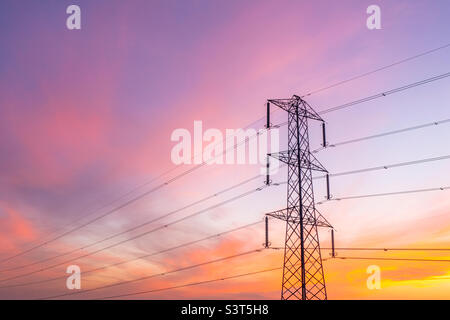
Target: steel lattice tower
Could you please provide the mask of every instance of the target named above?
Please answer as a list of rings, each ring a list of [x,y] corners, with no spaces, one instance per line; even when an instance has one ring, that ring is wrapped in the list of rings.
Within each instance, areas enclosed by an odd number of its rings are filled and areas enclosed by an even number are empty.
[[[287,164],[288,168],[287,199],[287,208],[282,210],[269,213],[267,215],[286,221],[286,228],[282,285],[281,300],[293,299],[310,300],[314,299],[323,300],[327,299],[325,281],[319,242],[318,227],[331,227],[327,220],[319,213],[315,207],[312,177],[312,170],[328,172],[311,153],[309,144],[308,119],[318,120],[324,123],[323,119],[310,107],[308,103],[294,94],[293,98],[268,100],[268,110],[271,104],[275,105],[288,112],[288,151],[269,154]]]

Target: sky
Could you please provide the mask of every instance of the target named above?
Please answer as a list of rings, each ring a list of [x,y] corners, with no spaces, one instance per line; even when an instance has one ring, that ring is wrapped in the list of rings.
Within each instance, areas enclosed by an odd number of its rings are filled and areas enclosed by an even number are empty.
[[[227,189],[259,174],[262,165],[204,165],[177,179],[170,180],[195,165],[176,165],[171,161],[172,133],[181,127],[193,133],[194,120],[202,121],[204,129],[264,128],[265,100],[306,94],[449,43],[449,1],[363,0],[325,1],[262,0],[235,1],[177,0],[162,1],[72,0],[20,1],[5,0],[0,3],[0,298],[33,299],[76,292],[66,288],[67,266],[80,266],[83,289],[91,289],[161,273],[258,249],[256,253],[129,283],[63,297],[70,299],[89,299],[160,289],[282,266],[283,251],[263,248],[265,226],[261,223],[173,250],[165,250],[262,220],[265,213],[286,207],[286,185],[272,186],[232,201],[227,201],[263,185],[263,175],[231,190]],[[326,202],[324,180],[316,179],[314,185],[317,208],[335,228],[336,247],[407,248],[450,248],[450,190]],[[343,257],[400,258],[449,260],[449,251],[337,251],[338,258],[330,258],[330,230],[320,230],[324,271],[329,299],[448,299],[450,295],[450,266],[448,262],[373,260],[347,260]],[[450,79],[444,79],[324,115],[327,126],[327,139],[333,143],[449,119]],[[448,155],[449,123],[327,149],[314,154],[331,174]],[[314,109],[319,111],[449,72],[449,47],[311,95],[305,98]],[[334,198],[450,186],[450,160],[441,161],[331,178],[331,192]],[[281,269],[256,275],[124,297],[135,299],[280,299]],[[74,3],[81,8],[81,30],[66,29],[67,7]],[[366,8],[374,3],[381,7],[381,30],[368,30]],[[271,220],[269,235],[273,247],[284,246],[284,222]],[[366,286],[368,266],[377,264],[381,271],[381,290],[371,290]],[[321,130],[318,123],[310,123],[310,148],[320,148]],[[82,272],[161,251],[165,252],[86,274]],[[275,124],[286,121],[286,112],[274,111],[271,121]],[[272,176],[274,183],[287,181],[285,169]],[[280,147],[286,147],[286,127],[280,129]],[[39,283],[15,287],[7,286],[32,282]]]

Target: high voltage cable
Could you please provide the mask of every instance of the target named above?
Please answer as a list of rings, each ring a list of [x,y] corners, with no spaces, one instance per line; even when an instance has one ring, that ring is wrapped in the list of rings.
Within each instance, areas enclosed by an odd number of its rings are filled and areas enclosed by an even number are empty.
[[[186,172],[174,178],[163,184],[161,184],[142,194],[133,198],[118,206],[114,208],[109,210],[101,215],[91,220],[65,232],[60,235],[55,237],[40,244],[20,252],[9,257],[4,259],[0,260],[0,263],[3,263],[15,258],[21,256],[34,250],[42,247],[50,243],[60,239],[103,218],[129,205],[151,193],[156,191],[168,184],[187,174],[186,170]],[[198,168],[197,166],[187,171],[189,171],[193,171],[193,169]]]
[[[376,193],[361,195],[353,196],[349,196],[333,198],[327,200],[314,203],[317,205],[321,205],[328,202],[335,201],[339,201],[357,199],[386,196],[399,195],[417,193],[431,192],[436,191],[442,191],[449,190],[450,186],[444,186],[446,187],[441,187],[422,189],[409,190],[393,192],[380,193]],[[275,183],[272,185],[280,185],[285,184],[288,182],[285,181],[281,182]],[[319,178],[321,177],[317,177],[315,178]]]
[[[450,259],[434,259],[406,258],[387,258],[367,257],[340,257],[338,256],[334,258],[336,259],[349,260],[378,260],[397,261],[407,261],[426,262],[450,262]]]
[[[329,174],[330,177],[335,177],[356,174],[373,171],[386,170],[392,168],[414,165],[418,164],[431,162],[445,160],[450,159],[450,155],[442,156],[417,160],[397,163],[379,166],[365,168],[354,170]],[[313,180],[326,178],[326,175],[322,175],[320,176],[313,176]],[[287,182],[282,182],[274,183],[271,185],[277,185],[284,184]]]
[[[336,111],[356,105],[383,97],[399,92],[403,91],[419,86],[432,82],[446,78],[450,76],[450,72],[443,74],[430,78],[413,83],[400,87],[367,97],[349,102],[344,104],[332,107],[316,112],[320,115]],[[283,126],[288,124],[287,120],[286,122],[279,123],[277,126]]]
[[[282,267],[275,267],[277,268],[266,269],[258,271],[251,272],[245,273],[224,277],[208,280],[193,282],[181,285],[161,288],[157,289],[129,293],[112,296],[98,298],[94,300],[110,299],[138,295],[148,293],[157,292],[175,289],[198,285],[210,283],[238,278],[248,276],[265,273],[282,269]]]
[[[391,251],[434,251],[439,252],[446,251],[450,251],[450,248],[400,248],[378,247],[380,248],[372,247],[334,247],[336,248],[328,247],[322,247],[319,249],[324,250],[331,250],[354,251],[386,251],[384,252]],[[268,247],[268,249],[279,250],[284,250],[284,247]]]
[[[423,189],[408,190],[402,191],[393,192],[379,193],[367,194],[363,195],[351,196],[332,198],[328,200],[322,202],[318,202],[315,204],[319,205],[331,201],[338,201],[356,199],[387,196],[398,195],[417,193],[420,193],[438,191],[442,191],[449,190],[450,186],[445,186],[447,187],[442,187]]]
[[[443,74],[413,83],[377,94],[351,102],[323,110],[317,113],[324,114],[335,111],[350,107],[362,103],[367,102],[372,100],[399,92],[400,92],[419,86],[439,80],[446,78],[450,76],[450,72],[448,72]]]
[[[264,186],[249,191],[224,201],[220,203],[199,211],[193,213],[189,215],[174,221],[134,236],[130,238],[125,239],[92,252],[84,254],[84,255],[74,258],[43,268],[34,271],[4,279],[0,279],[0,283],[11,280],[34,274],[51,269],[58,266],[83,258],[90,256],[119,245],[141,237],[149,234],[166,228],[170,226],[188,219],[210,210],[216,208],[225,204],[239,199],[262,190],[267,186],[263,185]],[[32,263],[15,269],[15,270],[27,267],[37,263]]]
[[[424,124],[410,127],[397,130],[389,131],[382,133],[353,139],[329,144],[325,147],[321,147],[314,150],[313,153],[316,153],[327,148],[332,147],[337,147],[343,145],[359,142],[372,139],[383,137],[396,134],[402,133],[414,130],[435,126],[442,124],[450,123],[450,119],[444,119],[446,120],[442,120]]]
[[[450,155],[444,155],[446,156],[442,156],[417,160],[397,163],[386,165],[371,167],[360,169],[343,172],[335,173],[330,173],[329,176],[332,177],[336,177],[341,176],[361,173],[374,171],[385,170],[392,168],[407,166],[425,163],[444,160],[450,159]],[[327,176],[325,175],[321,176],[317,176],[312,179],[317,179],[324,178]]]
[[[162,177],[180,168],[179,166],[176,166],[167,170],[155,177],[135,187],[131,190],[121,195],[113,201],[109,202],[105,205],[101,206],[101,208],[95,210],[85,215],[81,216],[81,219],[96,213],[101,210],[110,206],[138,190],[148,185]],[[244,141],[238,142],[223,152],[223,151],[219,154],[212,157],[209,161],[219,156],[225,155],[227,151],[237,147],[243,143],[245,143],[261,134],[262,133],[258,132],[251,136],[246,138]],[[256,120],[243,127],[243,129],[247,129],[258,123],[266,117],[261,118]],[[68,226],[72,225],[74,222],[70,222],[58,229],[51,233],[56,233],[57,230],[61,230]],[[199,154],[202,152],[200,152],[191,156],[191,162]],[[226,135],[221,142],[224,143],[230,135]],[[212,146],[218,145],[220,142],[216,142]],[[201,163],[202,166],[208,162],[204,161],[205,162]],[[8,260],[0,260],[0,264],[1,263]],[[35,249],[31,248],[30,251]]]
[[[136,191],[148,185],[162,177],[174,171],[180,167],[174,167],[162,173],[148,181],[140,185],[135,187],[131,190],[120,196],[119,197],[98,209],[94,210],[94,211],[82,216],[81,219],[91,215],[96,213],[101,210],[108,207],[118,201],[122,199]],[[262,132],[258,132],[253,135],[248,137],[244,140],[235,144],[231,147],[220,153],[216,155],[207,161],[202,162],[199,166],[203,166],[213,159],[219,156],[223,156],[226,152],[243,144],[260,135]],[[63,237],[69,233],[77,230],[74,230],[69,232],[51,240],[45,242],[39,245],[26,250],[16,255],[0,261],[0,263],[7,261],[36,249],[56,240]],[[242,128],[245,129],[249,128],[260,121],[264,119],[264,117],[254,121]],[[59,228],[55,229],[55,230],[52,234],[69,226],[73,224],[73,221]],[[192,168],[191,170],[187,170],[188,174],[198,168]],[[90,221],[85,225],[79,226],[81,228],[91,223]],[[197,154],[194,154],[191,158],[191,160],[194,159]],[[227,135],[222,141],[222,143],[226,141]],[[216,145],[221,142],[217,142],[212,145]],[[132,202],[139,200],[140,199],[135,199],[137,200],[132,200]],[[172,181],[164,183],[166,185]],[[114,210],[116,211],[120,209]]]
[[[82,250],[86,249],[121,235],[126,234],[130,232],[138,229],[142,227],[158,221],[162,219],[189,208],[193,206],[206,201],[227,192],[237,188],[256,179],[262,177],[258,175],[232,186],[215,193],[200,200],[194,202],[181,208],[174,210],[168,213],[140,224],[139,225],[109,236],[105,238],[100,239],[89,244],[57,255],[27,264],[6,269],[0,270],[0,273],[17,270],[21,269],[44,262],[52,260]],[[204,209],[206,211],[211,208],[215,206]],[[189,215],[190,217],[195,215]]]
[[[337,250],[348,251],[450,251],[450,248],[390,248],[388,247],[384,248],[380,247],[381,248],[359,247],[336,247],[333,249]],[[324,247],[326,248],[320,248],[326,250],[331,250],[334,248]]]
[[[79,220],[96,213],[110,206],[138,190],[148,185],[162,177],[180,168],[178,165],[162,173],[148,181],[141,184],[135,187],[131,190],[123,194],[114,200],[89,213],[80,217],[76,220]],[[61,227],[54,230],[52,234],[69,226],[75,222],[73,221],[68,223]],[[257,123],[262,119],[259,119],[247,125],[244,129],[248,128]],[[249,136],[249,140],[259,135],[259,133],[250,137]],[[196,153],[191,158],[191,162],[197,155]],[[222,141],[222,143],[226,141],[227,135]],[[1,263],[8,260],[0,260],[0,264]],[[221,154],[218,155],[226,154],[226,151]],[[218,142],[212,145],[220,144]],[[218,156],[214,156],[211,160]],[[30,251],[34,249],[31,247]],[[232,146],[235,147],[237,146]]]
[[[450,259],[441,259],[419,258],[383,257],[348,257],[344,256],[342,257],[336,256],[329,259],[345,259],[352,260],[350,259],[361,260],[377,260],[400,261],[416,261],[421,262],[419,261],[430,262],[450,262]],[[349,250],[358,251],[450,251],[450,249],[446,248],[441,249],[437,248],[343,248],[335,247],[334,250],[351,251]],[[280,250],[284,250],[284,247],[270,247],[266,249]],[[333,248],[321,248],[321,250],[333,250]]]
[[[63,256],[91,247],[95,245],[119,236],[135,230],[170,216],[183,210],[187,209],[200,203],[204,202],[217,196],[239,187],[254,180],[261,176],[258,175],[227,188],[213,194],[202,199],[185,206],[153,219],[147,221],[136,226],[112,235],[89,244],[58,255],[35,262],[32,264],[27,264],[22,266],[16,267],[0,270],[0,273],[10,271],[21,269],[25,267],[37,264],[43,262],[52,260],[57,258]]]
[[[195,244],[208,240],[214,239],[225,235],[234,232],[262,223],[264,221],[261,220],[231,229],[218,233],[196,240],[195,240],[178,245],[158,251],[123,261],[92,269],[85,271],[83,271],[83,275],[89,274],[95,272],[109,268],[114,267],[125,264],[130,262],[147,258],[171,251],[189,246]],[[0,289],[8,288],[25,286],[44,283],[68,278],[66,276],[62,276],[53,278],[30,282],[15,284],[0,286]]]
[[[137,295],[147,293],[156,292],[174,289],[203,284],[210,283],[232,279],[248,276],[269,272],[283,269],[280,267],[274,267],[276,268],[271,268],[258,271],[251,272],[228,276],[214,279],[194,282],[189,283],[181,285],[162,288],[144,291],[129,293],[112,296],[107,297],[103,297],[94,299],[95,300],[109,299]],[[321,260],[324,261],[328,261],[328,257]]]
[[[130,280],[122,281],[115,283],[94,288],[81,291],[77,291],[43,298],[40,298],[40,300],[59,298],[61,297],[87,293],[99,290],[118,286],[127,284],[146,280],[157,277],[188,270],[215,263],[250,255],[251,254],[263,251],[262,247],[261,249],[257,249],[251,250],[236,254],[211,260],[204,262],[191,265],[184,267],[171,270],[155,274],[134,279]]]
[[[312,91],[301,97],[306,97],[316,93],[321,92],[352,81],[359,79],[364,77],[392,67],[418,58],[435,52],[449,47],[450,43],[449,43],[442,46],[432,49],[410,57],[400,60],[390,64],[370,71],[335,83]]]
[[[45,237],[47,237],[60,231],[74,224],[74,222],[78,222],[81,219],[85,218],[105,209],[117,202],[125,198],[131,194],[145,186],[150,184],[155,181],[160,177],[169,173],[174,169],[179,167],[176,167],[169,170],[150,180],[139,186],[135,187],[131,190],[121,195],[117,198],[111,201],[97,209],[93,210],[93,211],[83,215],[76,220],[65,224],[63,226],[55,228],[52,232]],[[77,230],[72,230],[61,235],[44,242],[18,253],[17,255],[14,255],[0,261],[0,263],[6,262],[16,257],[21,256],[27,253],[44,246],[49,243],[53,242]],[[85,225],[81,225],[80,229],[89,224],[90,224],[96,221],[91,221]],[[39,242],[37,241],[33,241],[32,243]]]
[[[23,255],[57,240],[58,240],[68,235],[109,215],[131,204],[156,191],[171,183],[192,172],[204,166],[208,162],[203,162],[197,165],[192,168],[185,171],[163,183],[137,196],[114,208],[109,210],[101,215],[72,229],[69,230],[58,236],[44,242],[40,244],[20,252],[7,258],[0,260],[0,263],[2,263]],[[262,132],[257,132],[254,136],[248,137],[239,143],[237,143],[230,147],[220,153],[214,155],[213,159],[217,157],[226,154],[230,149],[235,149],[242,144],[247,142],[254,137],[259,136]]]

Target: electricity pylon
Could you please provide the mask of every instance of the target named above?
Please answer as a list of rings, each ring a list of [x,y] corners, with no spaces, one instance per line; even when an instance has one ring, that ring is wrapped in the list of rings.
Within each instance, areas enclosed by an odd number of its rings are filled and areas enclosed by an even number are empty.
[[[329,173],[313,155],[310,151],[309,142],[308,119],[321,121],[325,129],[324,120],[313,110],[309,104],[298,96],[294,96],[289,99],[278,99],[268,100],[267,104],[268,112],[267,126],[270,127],[269,110],[271,104],[276,105],[288,113],[288,150],[283,152],[268,154],[287,164],[288,168],[287,199],[287,208],[269,213],[267,215],[286,221],[283,273],[281,299],[286,300],[290,299],[301,300],[326,300],[327,296],[319,242],[318,227],[332,227],[328,221],[319,213],[315,207],[312,177],[312,170]],[[323,130],[324,136],[323,143],[326,147],[325,131]]]

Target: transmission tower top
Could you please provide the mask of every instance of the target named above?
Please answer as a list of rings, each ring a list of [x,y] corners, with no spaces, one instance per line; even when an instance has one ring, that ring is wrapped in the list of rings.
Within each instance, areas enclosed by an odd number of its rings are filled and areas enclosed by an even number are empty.
[[[283,99],[269,99],[268,102],[273,104],[290,113],[294,113],[298,110],[300,117],[305,117],[309,119],[317,120],[318,121],[325,122],[319,115],[307,102],[297,95],[293,95],[293,98]]]

